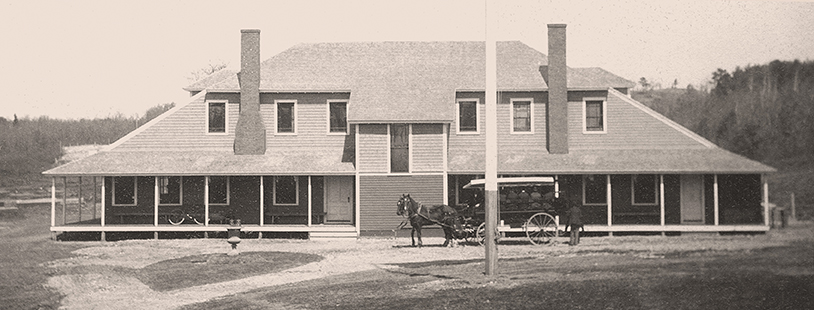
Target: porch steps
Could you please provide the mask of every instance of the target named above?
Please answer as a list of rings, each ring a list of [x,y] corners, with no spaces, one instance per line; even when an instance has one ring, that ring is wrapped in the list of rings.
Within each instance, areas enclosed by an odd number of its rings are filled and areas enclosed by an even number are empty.
[[[330,240],[339,239],[356,239],[358,236],[355,231],[310,231],[309,234],[309,239],[315,240],[332,239]]]

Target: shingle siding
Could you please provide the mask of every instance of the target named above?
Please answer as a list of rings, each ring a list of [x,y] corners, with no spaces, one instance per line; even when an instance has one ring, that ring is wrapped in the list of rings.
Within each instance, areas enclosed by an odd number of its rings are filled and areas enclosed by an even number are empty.
[[[583,134],[583,102],[581,96],[569,96],[569,145],[571,150],[602,149],[679,149],[706,148],[703,144],[620,98],[605,92],[601,97],[606,98],[606,106],[607,120],[605,124],[607,133],[601,134]],[[592,93],[583,97],[598,97]]]

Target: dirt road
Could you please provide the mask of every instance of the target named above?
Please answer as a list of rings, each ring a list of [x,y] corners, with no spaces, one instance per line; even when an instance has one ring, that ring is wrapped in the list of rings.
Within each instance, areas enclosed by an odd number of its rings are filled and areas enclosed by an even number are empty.
[[[422,266],[422,262],[437,266],[431,271],[441,275],[437,280],[414,283],[416,289],[435,291],[467,287],[490,287],[496,289],[503,289],[526,285],[531,281],[554,280],[564,280],[563,275],[537,272],[523,281],[523,264],[506,263],[504,273],[513,277],[502,277],[497,281],[483,277],[475,265],[483,256],[483,248],[478,246],[460,246],[451,248],[433,247],[416,248],[408,247],[410,238],[364,238],[359,240],[339,241],[246,240],[239,247],[244,251],[283,251],[309,253],[324,256],[323,260],[281,272],[163,292],[154,291],[134,277],[123,276],[116,268],[138,269],[163,260],[204,253],[227,253],[228,246],[223,239],[167,240],[144,240],[101,243],[88,243],[88,247],[74,251],[74,257],[53,261],[46,264],[49,268],[77,271],[72,273],[58,272],[48,280],[48,285],[65,295],[61,305],[66,309],[115,309],[126,305],[130,309],[171,309],[240,293],[288,284],[355,273],[385,270],[392,274]],[[542,261],[549,257],[551,261],[566,261],[570,257],[581,257],[581,264],[588,266],[595,263],[629,264],[632,260],[641,261],[656,259],[710,256],[729,253],[745,253],[803,242],[814,242],[814,225],[801,224],[791,228],[754,236],[719,236],[705,235],[674,237],[646,236],[584,238],[579,246],[571,247],[561,243],[550,246],[535,246],[522,242],[504,242],[498,247],[501,260],[509,262]],[[447,273],[471,274],[467,281],[449,281],[443,275]],[[596,278],[612,278],[619,275],[607,271],[590,274]],[[786,271],[798,274],[814,275],[813,268]],[[439,244],[444,241],[439,238],[425,238],[425,244]]]

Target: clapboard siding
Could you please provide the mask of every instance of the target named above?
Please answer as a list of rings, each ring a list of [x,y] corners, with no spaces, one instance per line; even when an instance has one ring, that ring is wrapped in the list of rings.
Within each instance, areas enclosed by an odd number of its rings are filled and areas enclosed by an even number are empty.
[[[546,92],[501,92],[498,97],[497,114],[497,125],[499,149],[510,150],[527,150],[531,152],[547,152],[546,144],[547,138],[547,121],[546,114],[548,98]],[[457,130],[458,119],[454,119],[450,127],[448,152],[453,153],[462,152],[483,151],[485,147],[485,98],[483,92],[458,92],[456,99],[479,99],[479,134],[459,134]],[[511,134],[511,127],[513,122],[511,118],[511,99],[533,98],[533,134]]]
[[[372,176],[360,175],[360,230],[391,230],[397,227],[405,218],[396,215],[398,199],[404,194],[410,194],[413,199],[425,205],[435,205],[444,203],[443,198],[444,189],[443,184],[443,175],[414,175],[384,176],[380,175]]]
[[[234,131],[237,120],[239,108],[239,104],[231,102],[227,105],[227,134],[207,134],[206,121],[207,114],[206,103],[203,97],[183,107],[156,123],[119,145],[115,150],[120,151],[153,150],[158,149],[172,151],[202,150],[221,151],[233,149]]]
[[[158,149],[170,151],[229,151],[233,149],[235,127],[239,116],[239,94],[229,93],[210,93],[205,96],[184,106],[165,118],[140,132],[117,147],[116,151],[154,150]],[[328,135],[328,100],[345,100],[349,98],[348,93],[315,94],[276,94],[261,94],[261,114],[267,133],[267,148],[272,149],[309,148],[316,150],[345,148],[347,135]],[[279,135],[275,134],[276,123],[274,100],[297,100],[297,135]],[[227,134],[208,134],[206,126],[207,109],[206,100],[227,100]]]
[[[357,136],[358,140],[358,148],[357,169],[362,172],[389,172],[388,157],[389,138],[387,125],[383,124],[359,124],[359,132]]]
[[[607,134],[583,134],[583,103],[582,98],[574,98],[569,95],[569,148],[573,150],[588,149],[673,149],[704,148],[704,145],[662,121],[615,95],[607,95],[607,122],[606,126]]]
[[[412,127],[412,145],[410,145],[410,150],[412,154],[412,163],[411,171],[416,172],[439,172],[443,171],[444,165],[444,145],[443,124],[414,124]]]

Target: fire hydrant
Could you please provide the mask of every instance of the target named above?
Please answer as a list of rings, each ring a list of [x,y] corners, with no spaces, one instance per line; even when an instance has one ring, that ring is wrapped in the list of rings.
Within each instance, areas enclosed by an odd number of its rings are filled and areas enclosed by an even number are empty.
[[[241,242],[240,235],[241,228],[242,228],[240,219],[235,220],[231,218],[229,227],[227,227],[228,235],[227,241],[231,246],[231,251],[226,254],[231,256],[240,255],[237,249],[237,245]]]

